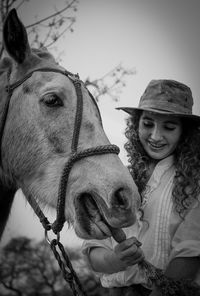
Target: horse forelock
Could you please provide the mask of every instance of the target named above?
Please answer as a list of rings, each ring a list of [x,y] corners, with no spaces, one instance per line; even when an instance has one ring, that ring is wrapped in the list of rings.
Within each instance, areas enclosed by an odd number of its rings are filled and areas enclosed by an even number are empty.
[[[33,70],[37,68],[47,67],[54,68],[62,69],[64,68],[60,66],[53,56],[46,48],[38,49],[32,48],[32,53],[30,59],[28,60],[28,64],[27,66],[29,67],[28,72]]]
[[[0,62],[0,79],[2,79],[3,75],[4,74],[10,72],[10,75],[11,79],[10,83],[12,83],[23,78],[28,73],[32,71],[37,68],[47,67],[58,68],[62,68],[56,61],[52,54],[46,49],[45,48],[39,49],[32,48],[30,53],[26,60],[21,64],[17,64],[12,58],[5,56]],[[4,84],[5,86],[5,82],[4,80]]]
[[[11,72],[12,66],[12,59],[9,57],[4,57],[0,62],[0,79],[2,82],[2,78],[4,74],[9,72],[10,70]]]
[[[45,48],[38,49],[34,48],[32,48],[32,54],[36,55],[38,57],[43,60],[50,61],[54,63],[56,63],[56,61],[52,54]]]
[[[9,57],[3,57],[1,61],[0,62],[0,74],[6,70],[8,70],[12,65],[12,59]]]

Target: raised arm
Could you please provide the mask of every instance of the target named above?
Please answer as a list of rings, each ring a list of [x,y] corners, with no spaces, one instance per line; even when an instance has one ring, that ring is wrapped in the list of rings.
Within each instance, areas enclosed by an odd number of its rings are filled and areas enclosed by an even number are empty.
[[[89,254],[89,258],[91,265],[94,270],[94,271],[109,274],[115,273],[126,269],[127,267],[135,264],[142,260],[144,257],[143,253],[139,246],[140,246],[140,243],[134,238],[136,237],[132,237],[120,243],[112,250],[106,249],[102,247],[97,247],[91,248]]]

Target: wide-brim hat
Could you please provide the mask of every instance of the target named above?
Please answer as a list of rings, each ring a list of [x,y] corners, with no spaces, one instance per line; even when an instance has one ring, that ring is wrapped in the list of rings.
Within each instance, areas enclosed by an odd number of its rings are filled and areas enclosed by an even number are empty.
[[[138,107],[120,107],[116,108],[116,109],[125,111],[131,115],[133,115],[134,111],[140,110],[143,111],[147,111],[161,114],[172,115],[186,118],[191,119],[197,121],[200,125],[200,116],[192,114],[193,100],[192,93],[189,87],[184,84],[174,80],[161,80],[152,80],[148,85],[145,91],[140,100]]]

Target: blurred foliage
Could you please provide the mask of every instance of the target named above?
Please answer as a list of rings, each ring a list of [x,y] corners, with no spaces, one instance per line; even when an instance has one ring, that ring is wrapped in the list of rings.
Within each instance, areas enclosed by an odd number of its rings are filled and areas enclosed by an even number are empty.
[[[0,295],[3,296],[11,295],[26,296],[46,296],[50,295],[54,296],[69,295],[67,296],[73,295],[68,285],[63,278],[57,262],[49,245],[46,241],[35,242],[25,237],[18,237],[10,240],[0,252]],[[82,285],[88,296],[107,295],[108,291],[100,286],[99,280],[91,270],[83,256],[80,249],[68,249],[66,251],[69,257],[73,267]]]

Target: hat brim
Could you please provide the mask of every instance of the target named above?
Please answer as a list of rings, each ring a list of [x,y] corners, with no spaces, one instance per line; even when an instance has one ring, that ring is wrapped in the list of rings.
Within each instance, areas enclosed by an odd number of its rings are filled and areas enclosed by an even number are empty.
[[[134,111],[146,111],[150,112],[155,113],[166,115],[170,115],[180,117],[187,118],[193,120],[198,121],[199,125],[200,123],[200,116],[192,114],[177,113],[173,113],[168,111],[158,109],[148,108],[144,108],[126,107],[118,107],[114,109],[121,110],[122,110],[131,115],[133,115]]]

